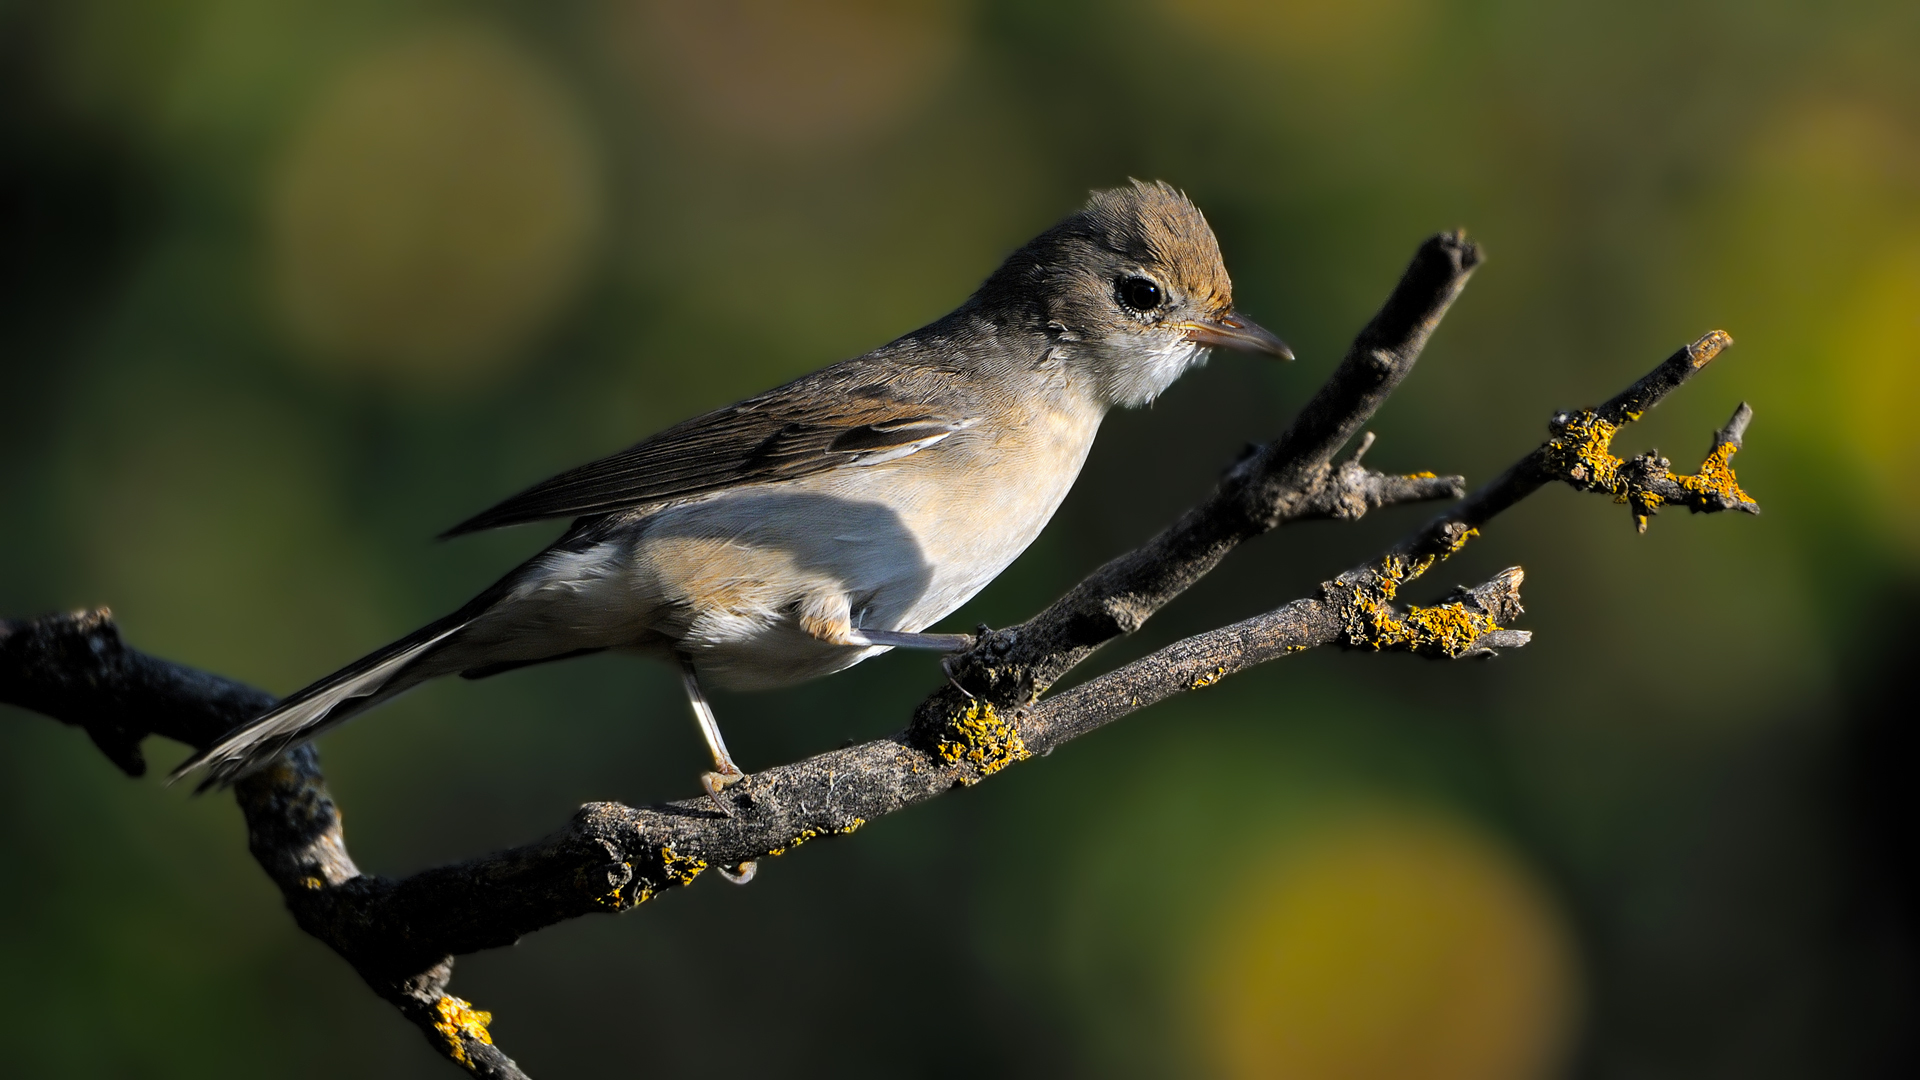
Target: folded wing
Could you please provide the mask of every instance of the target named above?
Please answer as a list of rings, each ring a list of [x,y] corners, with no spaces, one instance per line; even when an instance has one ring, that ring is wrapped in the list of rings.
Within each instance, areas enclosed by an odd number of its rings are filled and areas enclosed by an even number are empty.
[[[796,384],[679,424],[619,453],[579,467],[542,482],[447,530],[442,538],[547,519],[603,514],[748,485],[795,479],[830,469],[877,464],[915,453],[979,422],[977,417],[946,415],[911,397],[897,396],[878,386],[833,393],[830,388]]]

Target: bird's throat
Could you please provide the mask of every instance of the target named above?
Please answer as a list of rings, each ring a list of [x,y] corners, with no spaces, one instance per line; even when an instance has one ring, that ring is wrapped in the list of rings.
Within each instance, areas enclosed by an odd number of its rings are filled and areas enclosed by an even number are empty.
[[[1183,336],[1170,335],[1164,340],[1149,339],[1129,341],[1107,350],[1096,362],[1095,375],[1103,397],[1110,406],[1139,407],[1151,403],[1187,371],[1206,362],[1210,350],[1186,340]]]

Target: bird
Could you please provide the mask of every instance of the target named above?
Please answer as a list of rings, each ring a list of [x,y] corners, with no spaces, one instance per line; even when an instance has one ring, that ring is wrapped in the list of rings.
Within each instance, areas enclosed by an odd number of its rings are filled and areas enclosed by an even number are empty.
[[[206,770],[198,790],[228,786],[289,750],[423,682],[455,673],[471,679],[609,649],[661,657],[676,666],[714,768],[700,777],[712,797],[745,776],[727,749],[704,688],[773,689],[836,672],[893,648],[964,652],[973,636],[925,631],[983,589],[1035,540],[1068,493],[1110,408],[1146,406],[1218,346],[1293,359],[1284,341],[1237,311],[1216,236],[1192,200],[1164,182],[1134,182],[1092,194],[1082,208],[1015,251],[954,312],[874,350],[666,429],[625,450],[554,476],[450,528],[441,538],[553,519],[574,519],[562,536],[455,611],[279,701],[180,764],[171,780]]]

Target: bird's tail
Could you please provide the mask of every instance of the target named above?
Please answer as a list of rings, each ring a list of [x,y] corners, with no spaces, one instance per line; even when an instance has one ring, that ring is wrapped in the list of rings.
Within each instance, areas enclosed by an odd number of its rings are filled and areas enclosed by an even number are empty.
[[[186,760],[169,775],[169,784],[205,768],[207,775],[197,790],[227,786],[288,750],[441,672],[421,670],[421,663],[478,615],[476,603],[372,653],[280,701],[272,709],[224,736],[220,741]]]

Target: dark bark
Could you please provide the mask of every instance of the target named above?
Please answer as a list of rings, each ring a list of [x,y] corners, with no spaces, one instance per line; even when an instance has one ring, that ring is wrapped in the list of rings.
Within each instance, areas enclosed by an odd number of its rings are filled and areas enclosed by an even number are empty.
[[[1730,342],[1718,331],[1681,350],[1622,394],[1594,409],[1553,417],[1549,438],[1504,473],[1378,557],[1271,612],[1183,640],[1049,699],[1045,689],[1105,642],[1133,630],[1219,563],[1238,543],[1284,523],[1310,518],[1355,518],[1380,505],[1461,495],[1460,477],[1382,475],[1359,464],[1372,436],[1344,463],[1332,460],[1400,382],[1481,256],[1474,245],[1454,233],[1430,239],[1338,368],[1281,437],[1244,458],[1205,500],[1140,549],[1111,561],[1026,624],[985,635],[951,666],[955,681],[932,694],[898,735],[757,773],[724,792],[724,807],[706,799],[638,808],[606,803],[584,805],[562,829],[533,844],[395,879],[362,874],[347,854],[339,819],[311,746],[234,785],[254,855],[279,887],[299,926],[332,947],[448,1057],[481,1077],[523,1076],[487,1035],[487,1016],[446,992],[455,956],[511,943],[530,931],[581,915],[624,910],[713,869],[738,868],[937,796],[1179,693],[1204,688],[1246,668],[1319,646],[1408,651],[1440,658],[1477,657],[1525,644],[1529,635],[1506,625],[1521,613],[1517,567],[1429,607],[1395,605],[1397,591],[1458,550],[1503,510],[1550,481],[1611,495],[1629,506],[1641,526],[1661,506],[1758,512],[1729,467],[1752,412],[1743,405],[1715,439],[1699,475],[1680,476],[1653,454],[1622,462],[1609,450],[1613,435],[1679,386]],[[0,699],[81,728],[128,775],[142,775],[141,739],[156,733],[199,748],[272,705],[273,697],[243,684],[147,656],[123,644],[106,610],[0,623]]]

